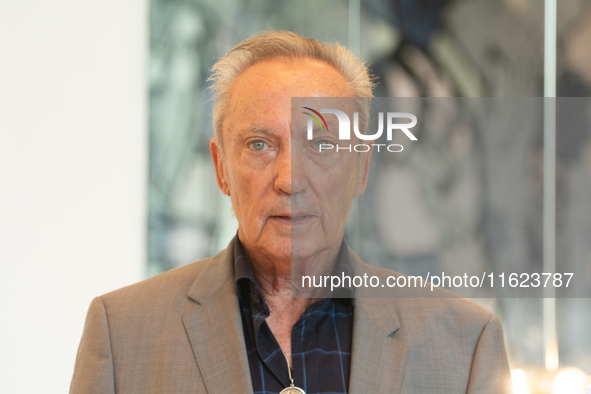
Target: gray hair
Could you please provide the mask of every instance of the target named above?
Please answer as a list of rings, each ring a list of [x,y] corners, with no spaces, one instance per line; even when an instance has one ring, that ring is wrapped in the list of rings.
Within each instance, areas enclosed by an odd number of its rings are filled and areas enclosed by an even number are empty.
[[[222,135],[222,126],[226,113],[227,102],[233,85],[236,80],[247,68],[260,61],[277,58],[309,58],[322,61],[332,66],[344,77],[350,88],[354,97],[369,97],[363,102],[369,102],[373,96],[372,89],[374,84],[365,64],[354,56],[350,51],[337,43],[333,44],[320,43],[314,39],[306,38],[289,31],[263,31],[239,43],[226,55],[218,60],[211,69],[212,73],[208,80],[212,82],[211,87],[214,91],[213,123],[214,135],[217,139],[219,145],[223,148]],[[366,111],[362,110],[361,118],[366,118],[369,107]]]

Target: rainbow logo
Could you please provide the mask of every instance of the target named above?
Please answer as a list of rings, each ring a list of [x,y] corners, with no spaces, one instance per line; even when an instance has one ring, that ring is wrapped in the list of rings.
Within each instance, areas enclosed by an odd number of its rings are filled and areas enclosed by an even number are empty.
[[[311,108],[307,107],[301,107],[308,110],[312,112],[322,119],[322,123],[323,122],[326,129],[328,132],[328,127],[326,122],[322,115],[317,111]],[[312,114],[307,112],[302,112],[307,115],[308,115],[314,119],[318,123],[321,128],[321,130],[325,130],[324,129],[318,118]]]

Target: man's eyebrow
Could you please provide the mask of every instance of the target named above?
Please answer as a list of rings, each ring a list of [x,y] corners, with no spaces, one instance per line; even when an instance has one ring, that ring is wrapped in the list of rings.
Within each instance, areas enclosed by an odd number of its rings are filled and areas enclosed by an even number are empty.
[[[315,124],[313,129],[315,134],[319,133],[322,134],[333,134],[338,133],[339,127],[338,123],[336,124],[330,121],[327,122],[328,130],[324,127],[320,128],[317,124]]]
[[[260,134],[267,135],[267,136],[275,134],[273,131],[267,128],[257,125],[250,125],[237,130],[239,131],[235,134],[241,135],[246,134]]]

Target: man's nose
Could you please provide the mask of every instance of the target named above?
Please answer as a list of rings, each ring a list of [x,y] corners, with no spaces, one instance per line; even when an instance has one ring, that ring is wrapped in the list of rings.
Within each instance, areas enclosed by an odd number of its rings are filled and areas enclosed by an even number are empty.
[[[305,172],[305,165],[296,153],[291,151],[291,146],[289,149],[285,149],[278,155],[275,163],[276,167],[275,189],[280,192],[290,195],[294,195],[301,192],[307,188],[307,178]]]

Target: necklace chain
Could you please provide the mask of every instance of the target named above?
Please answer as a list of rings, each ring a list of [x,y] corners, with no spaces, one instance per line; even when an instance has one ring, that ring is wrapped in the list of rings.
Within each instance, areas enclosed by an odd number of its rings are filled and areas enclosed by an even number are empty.
[[[287,354],[284,353],[285,358],[287,363],[289,379],[291,383],[291,386],[294,386],[294,381],[292,377],[291,369],[289,361]]]
[[[284,351],[283,355],[284,354],[286,361],[288,369],[288,373],[290,381],[290,386],[284,389],[279,393],[282,394],[306,394],[305,391],[300,388],[295,386],[292,374],[291,368],[287,354]]]

